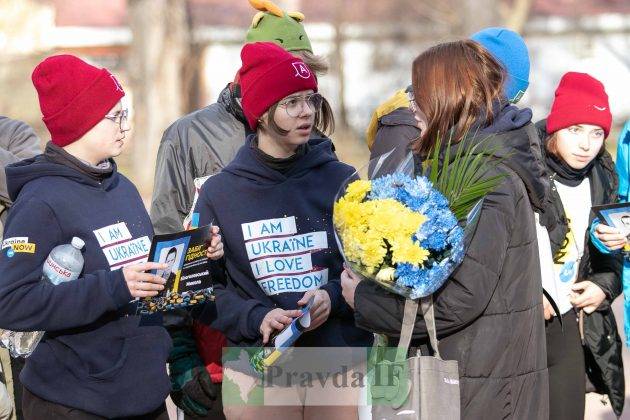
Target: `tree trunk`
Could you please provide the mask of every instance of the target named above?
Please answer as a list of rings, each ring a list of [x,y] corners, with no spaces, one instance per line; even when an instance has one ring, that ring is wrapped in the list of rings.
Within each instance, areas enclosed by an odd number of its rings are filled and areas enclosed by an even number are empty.
[[[462,36],[467,37],[480,30],[487,27],[497,26],[501,23],[500,12],[500,0],[459,0],[461,18],[462,16],[460,34]]]
[[[508,14],[505,19],[505,26],[517,32],[522,34],[525,25],[528,19],[531,9],[533,5],[533,0],[515,0],[512,6],[509,10]]]
[[[132,178],[145,198],[152,189],[156,156],[162,134],[165,128],[182,114],[183,106],[181,97],[182,79],[182,62],[187,53],[189,43],[186,16],[186,7],[185,0],[129,0],[129,19],[133,37],[129,57],[129,74],[133,95],[133,147]]]
[[[334,31],[334,46],[332,59],[334,72],[338,80],[337,87],[338,112],[335,117],[341,129],[346,129],[348,126],[348,122],[345,97],[344,60],[343,46],[344,42],[343,35],[344,11],[344,2],[337,2],[334,21],[333,23]]]
[[[182,71],[182,93],[183,113],[187,114],[207,105],[208,98],[205,93],[206,89],[205,76],[205,58],[206,44],[200,43],[195,43],[190,45],[188,54],[184,61]]]

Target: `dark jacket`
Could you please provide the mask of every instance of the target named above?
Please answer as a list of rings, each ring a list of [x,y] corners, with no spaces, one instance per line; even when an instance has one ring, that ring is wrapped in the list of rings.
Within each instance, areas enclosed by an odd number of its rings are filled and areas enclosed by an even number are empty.
[[[621,294],[622,289],[621,274],[623,262],[621,253],[602,254],[590,240],[589,234],[585,231],[584,236],[585,246],[578,273],[578,281],[591,281],[599,286],[606,295],[606,299],[598,309],[589,315],[584,313],[584,346],[587,376],[597,392],[609,396],[613,410],[619,417],[623,409],[625,397],[625,386],[622,356],[622,345],[615,318],[611,305],[615,298]],[[609,153],[604,150],[596,159],[588,177],[590,182],[592,206],[614,203],[617,201],[617,190],[618,184],[614,163]],[[566,218],[561,218],[556,228],[549,232],[550,237],[567,235]],[[564,211],[559,194],[554,189],[550,197],[563,216]],[[536,124],[541,138],[546,138],[545,119]],[[592,211],[589,218],[589,227],[595,216]],[[550,173],[553,179],[554,174]]]
[[[174,233],[182,230],[182,222],[193,206],[195,191],[194,179],[219,173],[234,157],[245,141],[247,124],[239,103],[238,94],[229,85],[221,92],[217,102],[178,119],[164,133],[159,147],[156,165],[155,181],[150,212],[156,234]]]
[[[233,159],[237,151],[244,143],[247,132],[247,123],[240,105],[238,84],[230,84],[221,91],[217,102],[182,117],[165,130],[159,148],[156,163],[155,181],[150,211],[151,217],[156,234],[164,234],[178,232],[183,229],[183,221],[192,209],[197,188],[195,181],[218,173]],[[194,333],[201,355],[216,354],[216,347],[221,345],[224,340],[213,330],[202,324]],[[189,328],[192,321],[187,311],[176,311],[165,314],[165,324],[171,334],[192,336],[194,331]],[[220,357],[208,359],[204,356],[204,363],[209,373],[216,371],[216,366],[220,361]],[[176,340],[173,355],[181,358],[185,351],[177,345],[183,340]],[[195,346],[189,346],[188,351],[191,359],[198,360]],[[213,303],[207,303],[212,307],[210,313],[216,312]],[[178,376],[174,375],[172,380],[179,381]],[[214,344],[209,352],[209,344]]]
[[[6,219],[7,211],[11,203],[8,193],[6,182],[5,169],[8,165],[41,153],[40,144],[40,140],[32,128],[25,123],[2,116],[0,116],[0,240],[2,237],[2,225]]]
[[[409,108],[399,108],[385,115],[378,119],[378,126],[375,138],[372,146],[370,150],[370,161],[369,172],[370,176],[377,176],[390,173],[395,171],[400,163],[412,152],[411,148],[412,142],[420,137],[420,130],[417,125],[418,124]],[[375,163],[378,161],[378,158],[385,155],[387,156],[379,168],[377,174],[374,174]],[[420,167],[420,159],[414,156],[414,162],[417,171]]]
[[[218,320],[212,325],[225,334],[231,343],[241,345],[258,341],[261,337],[259,328],[265,315],[274,308],[297,309],[297,303],[308,290],[323,289],[329,294],[331,302],[331,314],[327,322],[315,330],[305,333],[298,341],[298,345],[322,347],[327,346],[370,345],[372,336],[356,327],[341,294],[340,277],[343,261],[335,240],[332,219],[332,210],[335,197],[342,183],[356,172],[353,168],[338,161],[333,151],[331,141],[327,139],[310,139],[308,150],[284,173],[273,169],[261,161],[255,150],[255,139],[252,135],[246,145],[241,148],[233,162],[220,173],[205,182],[195,209],[202,224],[213,221],[221,228],[225,249],[226,267],[229,279],[228,284],[215,284]]]
[[[485,139],[478,151],[490,152],[502,161],[488,172],[489,176],[500,174],[507,176],[498,187],[485,197],[478,225],[463,262],[439,291],[434,294],[436,322],[442,358],[459,361],[462,419],[548,419],[548,378],[540,273],[535,223],[533,207],[542,206],[548,194],[549,188],[540,156],[534,157],[531,150],[541,151],[535,127],[529,121],[532,112],[526,114],[511,106],[502,110],[495,121],[497,127],[513,126],[512,130],[491,135],[492,127],[481,131],[465,143],[476,143]],[[404,305],[404,298],[387,292],[373,283],[364,281],[358,284],[355,295],[355,317],[358,326],[393,337],[399,336]],[[423,346],[429,341],[424,320],[418,313],[412,344]],[[453,156],[461,144],[452,147]]]
[[[419,138],[421,133],[418,127],[418,123],[409,107],[409,99],[407,93],[411,91],[413,87],[409,86],[404,90],[398,91],[374,111],[366,135],[366,140],[370,153],[370,162],[368,170],[370,177],[383,175],[393,172],[398,169],[398,165],[411,153],[411,146],[414,141]],[[421,160],[414,156],[414,165],[416,170],[420,170]],[[375,174],[374,170],[380,157],[383,158]]]
[[[5,238],[18,238],[31,244],[31,252],[12,252],[6,247],[0,254],[0,328],[22,331],[44,330],[46,334],[26,363],[20,377],[22,384],[34,394],[46,400],[109,418],[142,415],[153,411],[163,404],[170,387],[165,365],[172,344],[159,315],[144,317],[135,316],[135,308],[121,268],[123,264],[143,261],[148,257],[153,230],[139,193],[131,182],[115,170],[100,182],[74,168],[49,161],[45,154],[8,166],[7,176],[10,198],[15,201],[7,220]],[[74,235],[85,241],[83,271],[78,279],[55,286],[41,279],[43,265],[48,255],[55,246],[69,243]]]

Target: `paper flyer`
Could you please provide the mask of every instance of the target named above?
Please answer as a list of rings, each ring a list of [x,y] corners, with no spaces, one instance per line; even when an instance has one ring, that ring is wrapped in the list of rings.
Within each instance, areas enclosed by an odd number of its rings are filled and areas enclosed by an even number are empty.
[[[163,270],[153,270],[152,273],[167,279],[165,288],[156,296],[139,300],[137,314],[147,314],[159,311],[167,311],[172,309],[185,307],[201,303],[209,299],[212,293],[212,284],[206,252],[210,235],[210,224],[192,230],[188,230],[173,234],[159,235],[154,236],[149,253],[149,261],[166,263],[169,267]]]

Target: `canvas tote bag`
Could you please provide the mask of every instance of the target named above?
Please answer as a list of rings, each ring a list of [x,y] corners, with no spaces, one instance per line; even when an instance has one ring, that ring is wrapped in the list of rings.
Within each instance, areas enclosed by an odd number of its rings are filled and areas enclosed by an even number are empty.
[[[372,420],[392,419],[411,420],[460,420],[460,398],[458,361],[446,361],[441,358],[438,346],[432,297],[420,298],[420,304],[429,335],[431,346],[434,350],[434,356],[422,356],[419,351],[411,357],[407,358],[408,351],[419,305],[417,300],[406,299],[401,334],[394,361],[379,359],[380,355],[377,349],[374,353],[372,376],[370,380],[372,401]]]

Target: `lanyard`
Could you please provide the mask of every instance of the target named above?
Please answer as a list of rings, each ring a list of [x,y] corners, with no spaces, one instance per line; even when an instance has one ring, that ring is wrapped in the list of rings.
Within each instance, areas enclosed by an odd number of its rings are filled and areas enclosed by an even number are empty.
[[[573,241],[573,247],[575,248],[576,262],[575,261],[577,273],[579,276],[579,269],[580,263],[584,253],[584,248],[580,251],[576,238],[572,224],[572,218],[570,214],[567,210],[567,206],[563,205],[564,212],[568,222],[568,233],[570,234]],[[550,176],[551,186],[554,192],[558,193],[558,196],[562,202],[562,200],[556,186],[554,178],[558,175],[555,173]]]

